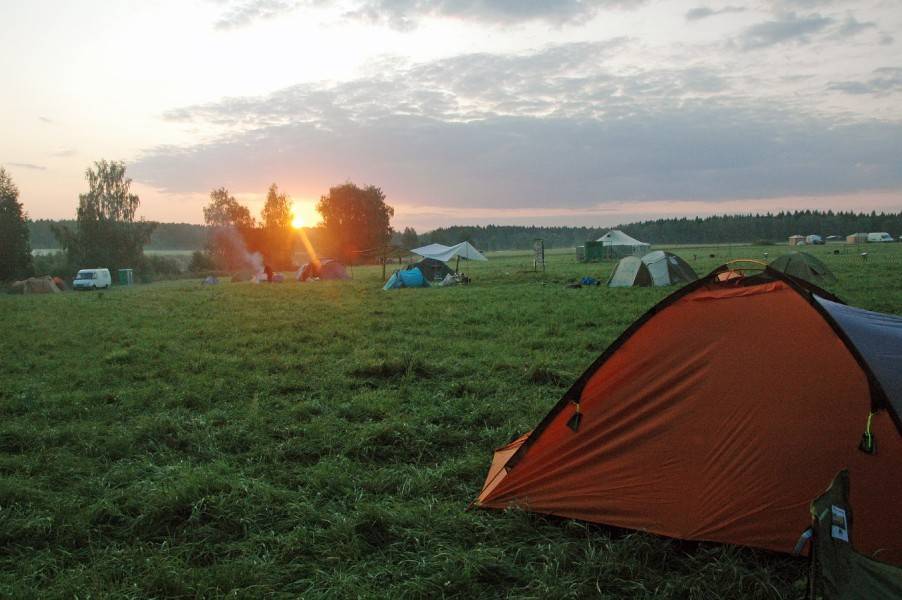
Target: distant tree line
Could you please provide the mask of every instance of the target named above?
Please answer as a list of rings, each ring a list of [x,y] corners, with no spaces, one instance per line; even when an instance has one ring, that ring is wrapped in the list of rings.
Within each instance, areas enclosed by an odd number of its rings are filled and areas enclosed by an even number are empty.
[[[145,246],[145,250],[201,250],[206,242],[208,233],[206,225],[202,225],[183,223],[168,223],[149,221],[155,228],[151,234],[150,242]],[[53,231],[54,227],[62,226],[71,228],[76,225],[76,220],[59,220],[40,219],[27,221],[32,247],[38,249],[60,249],[60,243]]]
[[[422,245],[433,243],[453,244],[462,241],[468,241],[483,250],[529,249],[536,238],[543,238],[546,248],[569,248],[600,237],[611,229],[619,229],[640,240],[656,244],[749,243],[759,241],[781,242],[796,234],[804,235],[815,234],[825,237],[831,235],[845,236],[857,232],[887,231],[894,236],[902,235],[902,213],[861,213],[805,210],[801,211],[762,214],[660,219],[608,227],[547,227],[525,226],[455,226],[437,229],[418,236],[418,243]]]

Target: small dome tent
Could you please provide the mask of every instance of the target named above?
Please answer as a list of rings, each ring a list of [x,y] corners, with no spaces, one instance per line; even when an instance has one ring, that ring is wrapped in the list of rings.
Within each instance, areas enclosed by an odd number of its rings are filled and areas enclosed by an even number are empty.
[[[587,369],[532,431],[496,451],[482,491],[474,503],[481,508],[520,509],[655,533],[681,539],[712,541],[791,553],[801,532],[810,525],[809,500],[823,492],[839,469],[848,468],[860,492],[853,491],[857,550],[893,563],[902,561],[902,430],[902,376],[897,357],[902,354],[902,318],[849,307],[822,289],[767,267],[752,275],[725,266],[671,294],[635,322]]]
[[[654,251],[643,256],[641,260],[648,267],[654,286],[666,286],[678,283],[688,283],[697,280],[698,276],[689,264],[677,255],[663,251]]]
[[[430,287],[430,285],[419,269],[416,268],[412,269],[395,271],[383,286],[383,290],[397,289],[402,288],[413,288]]]
[[[319,260],[318,264],[314,262],[307,263],[300,268],[296,274],[296,280],[301,282],[316,278],[323,280],[330,280],[351,279],[344,265],[338,261],[328,258],[324,258]]]
[[[653,285],[652,276],[644,262],[640,258],[633,256],[629,256],[621,259],[616,266],[607,282],[608,287],[648,287]]]
[[[431,258],[425,258],[417,263],[412,264],[407,267],[407,270],[418,269],[426,279],[428,281],[440,281],[444,280],[446,276],[453,274],[453,270],[444,262]]]
[[[666,286],[678,283],[687,283],[697,280],[698,276],[689,264],[679,257],[671,253],[662,251],[655,251],[645,255],[640,259],[634,256],[625,257],[620,260],[608,280],[608,287],[629,287]]]
[[[771,268],[817,285],[837,282],[836,278],[830,269],[816,257],[806,252],[797,251],[780,256],[769,264]]]

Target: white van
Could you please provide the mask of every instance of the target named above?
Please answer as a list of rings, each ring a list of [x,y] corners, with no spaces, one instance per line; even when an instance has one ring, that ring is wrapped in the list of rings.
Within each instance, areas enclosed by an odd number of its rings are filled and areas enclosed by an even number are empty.
[[[97,268],[93,269],[85,269],[79,270],[73,282],[73,288],[76,290],[85,290],[109,288],[111,284],[111,276],[109,270],[105,268]]]
[[[893,238],[889,233],[883,232],[874,232],[868,233],[867,242],[893,242]]]

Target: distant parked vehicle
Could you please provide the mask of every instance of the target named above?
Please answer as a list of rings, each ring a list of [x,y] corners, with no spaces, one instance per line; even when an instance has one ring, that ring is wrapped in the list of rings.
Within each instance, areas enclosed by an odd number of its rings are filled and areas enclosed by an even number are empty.
[[[102,289],[109,288],[111,284],[111,276],[109,270],[105,268],[96,268],[94,269],[85,269],[79,270],[73,282],[73,288],[76,290],[83,290]]]
[[[894,241],[892,237],[889,233],[885,232],[872,232],[867,235],[867,242],[892,242]]]
[[[806,236],[805,240],[807,244],[812,245],[820,245],[824,244],[824,240],[821,236],[814,234]]]

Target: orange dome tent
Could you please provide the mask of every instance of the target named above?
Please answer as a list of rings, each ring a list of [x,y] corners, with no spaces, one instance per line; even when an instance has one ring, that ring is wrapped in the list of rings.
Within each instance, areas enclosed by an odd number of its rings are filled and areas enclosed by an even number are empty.
[[[827,488],[836,472],[847,467],[857,483],[851,500],[856,508],[856,549],[886,560],[902,562],[902,439],[899,416],[902,411],[902,318],[848,307],[827,292],[764,266],[753,275],[724,266],[669,296],[627,329],[585,372],[534,430],[497,451],[476,506],[490,508],[511,507],[693,540],[705,540],[791,552],[801,532],[809,526],[809,501]]]

